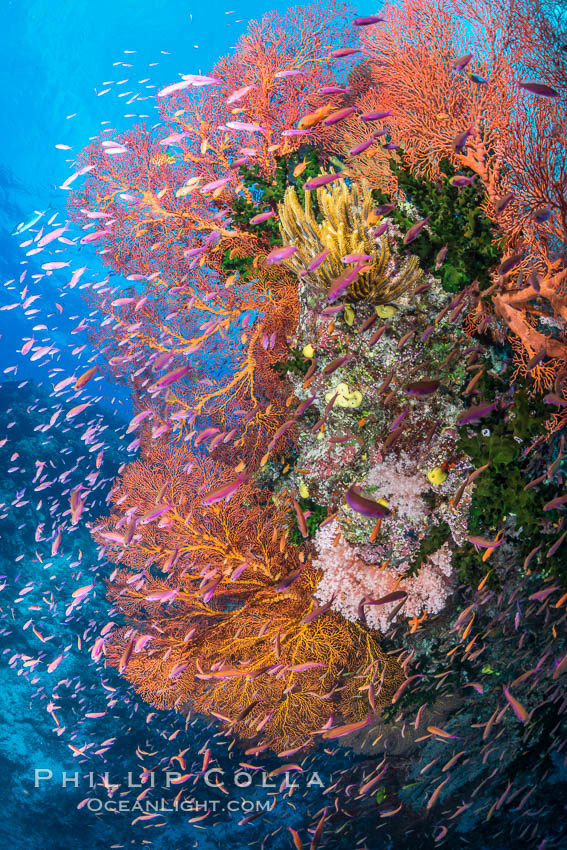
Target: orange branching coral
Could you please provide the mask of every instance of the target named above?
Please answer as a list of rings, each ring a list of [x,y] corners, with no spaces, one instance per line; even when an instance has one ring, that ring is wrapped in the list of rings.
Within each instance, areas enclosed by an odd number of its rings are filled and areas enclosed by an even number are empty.
[[[248,481],[241,482],[233,499],[215,502],[211,495],[221,483],[238,484],[237,474],[224,469],[209,458],[192,455],[187,449],[156,448],[145,461],[137,461],[128,468],[113,493],[113,514],[94,531],[112,559],[128,568],[115,570],[107,588],[115,609],[126,617],[129,624],[107,636],[106,662],[119,668],[145,700],[157,706],[185,711],[191,707],[219,717],[235,735],[248,740],[258,736],[277,750],[308,743],[332,715],[335,723],[364,720],[372,703],[385,704],[403,678],[399,666],[383,654],[373,634],[327,610],[315,617],[317,605],[312,598],[319,576],[300,551],[286,543],[289,520],[288,499],[255,489]]]
[[[394,114],[388,119],[396,142],[404,147],[409,162],[416,171],[430,177],[438,176],[438,163],[447,156],[456,165],[469,165],[491,189],[500,164],[499,134],[510,114],[510,83],[512,72],[508,55],[502,50],[507,37],[506,18],[500,7],[503,3],[478,4],[477,17],[484,12],[484,18],[478,26],[475,71],[481,73],[490,65],[490,85],[480,85],[454,69],[455,59],[470,52],[471,34],[475,41],[475,23],[466,27],[452,0],[406,0],[402,4],[388,6],[384,11],[385,23],[364,33],[362,39],[377,88],[377,98],[374,108],[392,109]],[[454,140],[470,127],[466,150],[455,150]],[[489,36],[484,43],[481,32],[483,26],[489,29]]]
[[[257,263],[256,280],[249,283],[234,282],[228,288],[212,282],[195,268],[191,281],[176,286],[168,285],[161,277],[149,281],[144,297],[102,289],[91,295],[90,301],[107,317],[93,332],[105,353],[115,377],[128,381],[136,392],[138,410],[150,409],[153,432],[162,435],[165,428],[176,440],[185,439],[195,428],[216,427],[223,433],[224,459],[229,460],[227,453],[234,445],[252,468],[264,455],[266,445],[287,417],[285,402],[290,390],[273,370],[271,365],[285,359],[289,337],[296,325],[298,309],[297,289],[290,271],[269,268]],[[186,366],[189,370],[184,376],[162,386],[158,381],[175,370]],[[285,450],[288,444],[283,438],[277,447]]]
[[[504,320],[508,326],[520,339],[530,358],[539,353],[562,362],[567,362],[567,344],[556,336],[537,330],[531,317],[537,315],[550,318],[553,324],[559,324],[562,328],[567,318],[567,296],[562,294],[567,278],[567,268],[562,268],[557,273],[553,273],[540,280],[536,275],[536,287],[531,284],[504,289],[493,297],[493,301],[496,314]]]
[[[510,336],[509,340],[513,351],[514,372],[510,380],[511,384],[515,382],[518,376],[529,379],[533,384],[536,391],[540,393],[550,390],[554,383],[555,377],[562,366],[561,361],[552,358],[531,366],[529,354],[520,338],[516,336]]]
[[[512,285],[506,280],[493,297],[494,311],[521,340],[530,357],[541,352],[560,361],[567,361],[567,347],[553,330],[544,332],[528,320],[533,310],[564,323],[567,318],[565,244],[567,233],[567,154],[561,130],[564,121],[567,56],[557,50],[557,37],[540,1],[523,0],[403,0],[384,9],[385,22],[361,35],[374,85],[360,96],[361,109],[367,110],[373,98],[373,111],[391,112],[386,121],[394,142],[402,147],[412,171],[430,178],[438,178],[441,159],[449,159],[456,168],[467,166],[478,176],[486,192],[485,211],[498,227],[497,239],[506,260],[520,253],[526,273],[526,282]],[[357,117],[340,129],[345,147],[370,136]],[[523,86],[522,80],[538,81],[551,91],[551,97],[537,97]],[[368,156],[371,146],[351,168],[370,175]],[[541,278],[535,287],[528,284],[529,271]],[[375,176],[379,182],[385,179],[379,172]]]
[[[372,113],[379,110],[379,94],[374,87],[360,95],[356,100],[357,111],[337,125],[333,135],[338,156],[343,158],[349,173],[355,180],[366,179],[372,187],[379,187],[382,191],[395,195],[398,190],[398,182],[390,167],[391,158],[395,155],[393,151],[384,149],[381,143],[386,130],[383,126],[374,122],[362,120],[361,116]],[[372,144],[360,153],[356,153],[357,147],[372,140]],[[383,130],[383,135],[376,135]]]
[[[258,21],[251,22],[246,33],[242,36],[233,55],[221,59],[212,69],[212,76],[222,81],[222,87],[208,87],[177,92],[161,104],[162,116],[186,135],[182,147],[187,149],[185,157],[207,182],[229,172],[241,148],[254,148],[254,158],[265,175],[275,170],[275,156],[290,153],[299,147],[302,138],[292,135],[301,117],[328,103],[341,104],[337,95],[322,95],[319,89],[337,84],[328,54],[352,36],[345,24],[346,6],[333,1],[288,9],[284,20],[278,13],[270,13]],[[315,128],[310,137],[315,143],[324,137],[323,128]],[[251,124],[256,130],[246,129]]]

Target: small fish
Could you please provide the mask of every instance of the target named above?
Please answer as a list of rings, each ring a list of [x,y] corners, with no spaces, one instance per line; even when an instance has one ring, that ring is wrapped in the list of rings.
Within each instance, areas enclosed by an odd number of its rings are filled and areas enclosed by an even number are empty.
[[[392,109],[387,111],[376,111],[364,114],[360,116],[362,120],[366,122],[371,121],[376,121],[381,120],[388,117],[392,114]]]
[[[134,642],[134,638],[132,637],[125,648],[121,656],[118,667],[120,673],[122,674],[125,670],[131,658],[133,650]]]
[[[467,186],[473,185],[477,175],[473,175],[468,177],[461,175],[455,175],[449,179],[450,185],[457,188]]]
[[[452,739],[457,737],[436,726],[428,726],[427,731],[433,734],[446,739]]]
[[[557,497],[546,503],[543,508],[544,511],[549,511],[560,507],[567,504],[567,494],[562,496]]]
[[[475,546],[480,548],[491,549],[495,548],[500,545],[503,541],[503,531],[499,531],[494,541],[490,541],[480,536],[469,536],[465,538]]]
[[[223,81],[218,78],[197,74],[187,74],[182,76],[184,81],[189,81],[190,84],[196,87],[201,87],[207,85],[212,85],[219,86],[224,85]]]
[[[394,591],[376,600],[374,599],[364,598],[359,605],[363,608],[367,606],[377,606],[405,600],[408,596],[407,592],[402,590]]]
[[[333,282],[328,291],[328,301],[331,303],[341,297],[358,276],[362,267],[358,265],[353,269],[347,270],[337,278]]]
[[[470,63],[473,58],[473,54],[469,53],[460,57],[454,61],[452,66],[455,70],[459,71],[466,67]]]
[[[341,260],[344,263],[350,263],[361,262],[374,259],[372,255],[368,255],[357,253],[359,254],[349,254],[342,257]]]
[[[323,120],[323,124],[328,125],[332,125],[344,120],[355,112],[355,107],[347,107],[331,114]]]
[[[327,740],[331,739],[335,739],[359,730],[367,726],[371,720],[368,716],[365,720],[343,725],[329,729],[329,730],[323,733],[322,737]]]
[[[30,217],[27,221],[22,222],[12,231],[12,235],[19,235],[25,232],[33,227],[41,218],[45,216],[47,211],[43,212],[38,211],[34,211],[34,215]]]
[[[152,390],[159,390],[169,386],[187,375],[193,368],[191,364],[187,364],[171,371],[160,377],[151,387]]]
[[[244,483],[249,479],[249,475],[245,474],[242,474],[234,481],[222,484],[203,494],[202,502],[206,505],[212,505],[223,500],[228,502],[236,492],[243,482]]]
[[[297,76],[303,75],[305,73],[300,69],[289,69],[283,70],[275,73],[273,77],[280,79]]]
[[[507,207],[509,203],[515,199],[515,192],[510,192],[495,201],[494,206],[496,212],[499,213],[503,211]]]
[[[478,85],[488,85],[488,79],[477,74],[472,72],[468,72],[467,77],[473,82]]]
[[[391,512],[387,507],[367,497],[363,496],[359,489],[356,485],[351,485],[346,494],[346,500],[350,507],[356,512],[364,516],[372,518],[384,518],[389,516]]]
[[[335,596],[334,594],[329,601],[320,606],[313,608],[301,621],[301,625],[308,625],[331,609]]]
[[[523,258],[523,254],[519,253],[516,253],[505,259],[500,265],[498,269],[498,272],[501,277],[503,277],[520,264]]]
[[[282,592],[288,589],[294,581],[296,581],[303,572],[306,566],[304,565],[292,572],[274,587],[274,592]]]
[[[304,190],[308,191],[319,188],[335,181],[343,178],[345,172],[341,172],[325,175],[320,175],[307,181],[304,185]]]
[[[330,52],[329,57],[333,59],[338,58],[344,58],[361,52],[361,48],[339,48]]]
[[[395,209],[395,205],[390,203],[379,206],[373,209],[371,214],[374,220],[376,221],[386,215],[387,215]]]
[[[298,123],[298,130],[307,130],[317,125],[335,110],[334,106],[327,104],[320,107],[313,112],[302,116]]]
[[[226,176],[224,177],[206,184],[200,188],[200,194],[205,194],[211,192],[224,186],[231,180],[231,176]]]
[[[414,224],[406,233],[403,238],[403,244],[407,245],[414,241],[424,228],[427,224],[429,220],[429,215],[426,218]]]
[[[547,84],[542,82],[529,80],[517,80],[516,85],[523,90],[540,97],[551,98],[559,97],[559,92]]]
[[[373,25],[377,23],[384,22],[386,19],[383,17],[374,15],[376,16],[370,16],[360,17],[353,20],[352,23],[353,26],[366,26]]]
[[[254,89],[254,85],[247,85],[236,90],[228,97],[226,101],[227,105],[229,105],[240,100],[245,97],[248,93]]]
[[[291,501],[295,511],[297,519],[298,526],[302,535],[304,539],[308,537],[309,533],[305,517],[301,508],[295,498],[292,495]]]
[[[567,654],[565,654],[560,660],[557,665],[554,671],[552,678],[554,680],[556,679],[566,671],[567,671]]]
[[[45,271],[50,271],[59,270],[72,264],[70,262],[54,261],[53,262],[49,262],[42,264],[41,268]]]
[[[522,723],[526,724],[529,719],[528,713],[524,707],[516,698],[512,696],[507,688],[503,685],[504,696],[505,694],[506,699],[512,708],[516,716]]]
[[[360,333],[364,333],[365,331],[369,329],[377,322],[378,316],[375,312],[370,317],[366,319],[360,328]]]
[[[448,783],[450,779],[450,775],[448,775],[446,779],[441,783],[437,787],[429,799],[426,805],[426,810],[429,810],[437,801],[439,797],[441,791],[444,786]]]
[[[142,516],[139,521],[139,525],[143,526],[157,519],[170,510],[174,506],[171,504],[167,504],[151,510]]]
[[[176,83],[169,85],[162,89],[158,93],[158,97],[165,97],[169,95],[187,88],[192,84],[189,80],[183,80]]]
[[[533,217],[537,224],[542,224],[548,221],[551,217],[553,213],[552,208],[546,204],[545,206],[539,207],[534,213]]]
[[[265,261],[266,264],[275,264],[284,261],[297,252],[297,247],[293,245],[289,245],[287,246],[279,247],[275,248],[266,256]]]
[[[472,124],[468,129],[459,134],[456,135],[453,141],[453,149],[457,154],[462,154],[465,148],[466,148],[466,144],[473,130]]]
[[[483,403],[466,409],[457,416],[456,423],[459,426],[478,421],[491,413],[496,409],[498,402],[496,401],[490,403]]]
[[[374,144],[376,141],[372,138],[357,145],[353,148],[348,151],[348,155],[352,157],[358,155],[366,150]]]
[[[329,375],[333,373],[352,357],[348,354],[335,359],[331,363],[327,364],[322,371],[322,375]]]
[[[388,328],[389,326],[386,324],[376,330],[371,337],[369,341],[369,346],[374,346],[381,338]],[[374,319],[378,319],[377,314],[375,314]]]
[[[300,837],[296,830],[291,827],[287,827],[289,832],[290,832],[293,839],[294,847],[298,850],[303,850],[303,845]]]
[[[290,672],[305,672],[310,669],[322,667],[327,666],[323,663],[319,662],[307,662],[289,667]]]
[[[407,394],[416,398],[425,398],[435,393],[440,388],[440,381],[433,379],[431,380],[425,380],[417,381],[407,385],[404,389]]]
[[[98,370],[98,366],[94,366],[89,369],[80,375],[77,379],[74,385],[75,390],[79,389],[86,385],[87,382],[95,375]]]
[[[249,122],[232,121],[226,123],[226,127],[233,130],[253,133],[258,132],[264,132],[264,128],[257,124]]]
[[[343,93],[350,94],[353,88],[350,87],[330,86],[326,86],[318,90],[318,93],[323,95],[336,94],[341,94]]]
[[[324,251],[315,258],[307,267],[306,271],[311,272],[317,269],[325,260],[329,253],[329,249],[324,249]]]
[[[266,211],[255,216],[249,220],[249,224],[253,225],[261,223],[270,219],[276,215],[273,211]]]

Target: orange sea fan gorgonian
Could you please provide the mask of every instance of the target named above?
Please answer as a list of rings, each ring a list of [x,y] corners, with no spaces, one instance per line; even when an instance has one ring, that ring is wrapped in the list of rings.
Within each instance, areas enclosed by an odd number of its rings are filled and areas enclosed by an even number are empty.
[[[111,632],[105,639],[106,662],[119,669],[148,703],[185,712],[192,708],[223,720],[229,730],[242,739],[258,738],[278,751],[308,743],[332,716],[332,725],[362,721],[378,706],[388,701],[403,678],[399,665],[383,654],[373,632],[327,610],[312,617],[318,606],[312,597],[319,578],[305,551],[287,541],[290,519],[288,499],[256,488],[244,480],[230,499],[207,504],[220,483],[236,483],[239,474],[182,447],[161,447],[129,466],[114,490],[112,515],[94,530],[95,538],[105,546],[109,559],[127,567],[114,570],[107,587],[116,613],[124,616],[126,625]]]

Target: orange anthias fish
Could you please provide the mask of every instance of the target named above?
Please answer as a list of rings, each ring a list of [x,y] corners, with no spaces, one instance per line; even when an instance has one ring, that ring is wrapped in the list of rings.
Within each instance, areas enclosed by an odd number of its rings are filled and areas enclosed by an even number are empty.
[[[312,112],[302,117],[298,123],[298,129],[308,129],[315,126],[324,120],[330,114],[335,111],[336,107],[329,105],[325,105]]]

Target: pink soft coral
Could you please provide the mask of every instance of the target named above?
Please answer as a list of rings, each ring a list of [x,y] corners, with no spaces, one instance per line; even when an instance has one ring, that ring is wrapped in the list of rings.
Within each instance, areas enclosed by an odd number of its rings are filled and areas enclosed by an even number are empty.
[[[423,613],[436,614],[442,610],[453,588],[450,546],[445,544],[427,559],[416,576],[401,580],[400,575],[408,565],[402,563],[397,569],[366,564],[358,558],[353,547],[344,540],[337,522],[333,521],[318,530],[315,542],[319,553],[314,565],[324,573],[314,595],[323,603],[329,601],[334,594],[335,598],[332,608],[351,621],[358,621],[358,607],[362,598],[380,599],[394,590],[405,590],[408,594],[405,604],[395,619],[419,616]],[[391,625],[390,617],[398,602],[376,606],[372,605],[365,608],[368,626],[385,633]],[[338,535],[338,543],[334,545]]]

